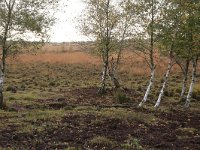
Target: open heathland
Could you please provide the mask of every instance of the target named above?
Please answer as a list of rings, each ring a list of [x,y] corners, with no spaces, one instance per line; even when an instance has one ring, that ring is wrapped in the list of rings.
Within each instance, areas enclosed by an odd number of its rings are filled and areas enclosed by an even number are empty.
[[[109,81],[106,94],[102,96],[97,94],[100,83],[102,66],[99,58],[82,51],[77,52],[41,53],[35,55],[31,55],[23,54],[16,58],[9,61],[6,81],[5,84],[5,98],[7,106],[6,110],[0,110],[0,149],[65,149],[96,150],[101,149],[112,150],[153,149],[200,149],[200,85],[198,80],[192,96],[191,108],[187,109],[184,108],[184,101],[180,100],[181,85],[183,76],[175,65],[176,73],[172,72],[169,79],[169,83],[166,89],[159,109],[154,109],[154,105],[159,93],[163,80],[163,76],[166,68],[161,66],[166,62],[166,58],[162,59],[163,63],[160,63],[153,88],[146,103],[143,108],[138,108],[139,103],[143,97],[148,81],[148,69],[144,70],[145,62],[140,58],[134,58],[134,54],[127,52],[124,56],[121,64],[119,74],[120,82],[123,86],[123,90],[115,91]]]

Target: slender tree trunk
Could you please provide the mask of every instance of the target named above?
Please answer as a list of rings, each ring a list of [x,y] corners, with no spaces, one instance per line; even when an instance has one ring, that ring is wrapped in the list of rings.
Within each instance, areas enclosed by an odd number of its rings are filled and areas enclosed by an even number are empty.
[[[104,94],[106,91],[106,79],[108,71],[109,55],[110,45],[110,41],[111,29],[109,27],[109,14],[110,0],[107,0],[106,3],[106,31],[105,36],[102,41],[104,42],[102,43],[106,45],[105,46],[102,52],[103,61],[104,65],[103,70],[102,79],[101,86],[98,92],[98,94]]]
[[[170,59],[168,65],[167,72],[166,72],[164,81],[162,87],[160,91],[159,96],[156,103],[154,107],[156,108],[159,107],[161,100],[162,97],[164,93],[164,90],[167,84],[169,76],[172,66],[172,57],[170,53]]]
[[[117,70],[119,65],[122,53],[122,51],[124,43],[125,36],[127,29],[128,25],[127,20],[128,22],[128,17],[126,17],[126,20],[123,33],[120,43],[119,50],[117,55],[117,59],[115,64],[113,57],[111,61],[111,68],[109,70],[109,76],[115,87],[117,89],[121,88],[121,86],[118,80],[117,74]]]
[[[6,45],[7,37],[7,33],[8,31],[6,30],[2,44],[2,53],[3,51],[1,60],[0,73],[0,109],[3,109],[5,105],[3,93],[3,87],[4,79],[5,71],[6,61],[7,49]]]
[[[180,95],[181,99],[183,99],[185,94],[186,87],[188,78],[186,74],[184,74],[184,79],[183,80],[181,94]]]
[[[2,109],[5,105],[4,99],[3,96],[3,86],[5,74],[6,66],[6,59],[9,47],[7,44],[8,34],[10,26],[11,28],[12,20],[12,13],[14,6],[16,2],[15,0],[13,1],[10,0],[7,5],[8,5],[8,12],[9,13],[5,14],[7,18],[7,20],[4,27],[3,28],[4,32],[2,41],[1,46],[2,44],[2,52],[0,73],[0,108]]]
[[[184,75],[184,77],[182,85],[181,96],[180,94],[181,99],[183,99],[185,94],[186,87],[188,79],[188,75],[190,60],[188,59],[187,58],[186,63]]]
[[[110,79],[112,82],[115,88],[118,89],[121,87],[119,82],[117,78],[117,74],[116,72],[118,65],[118,60],[115,65],[115,63],[113,57],[112,60],[110,62],[110,67],[108,67],[108,74],[110,78]]]
[[[3,91],[0,91],[0,109],[3,109],[4,105],[3,96]]]
[[[0,71],[1,72],[0,75],[0,108],[1,110],[4,106],[4,102],[3,93],[3,87],[4,77],[2,71]]]
[[[139,105],[139,107],[143,107],[142,106],[147,100],[149,94],[152,86],[153,84],[155,73],[155,69],[152,69],[151,72],[151,77],[149,83],[149,84],[146,91],[144,96],[143,99]]]
[[[6,45],[7,37],[7,33],[8,31],[6,30],[2,44],[2,53],[3,51],[1,60],[0,73],[0,109],[3,109],[5,105],[3,93],[3,87],[4,79],[6,62],[7,49]]]
[[[106,62],[104,62],[103,72],[102,77],[101,86],[98,92],[98,94],[104,94],[106,90],[106,80],[108,68],[108,63]]]
[[[151,0],[152,4],[151,15],[151,23],[150,28],[151,26],[150,41],[150,52],[149,56],[150,60],[151,76],[148,87],[143,98],[143,99],[139,105],[139,107],[143,107],[141,106],[146,102],[152,86],[154,81],[155,71],[154,56],[153,57],[154,51],[154,0]]]
[[[109,43],[107,40],[106,47],[103,51],[102,58],[103,56],[103,62],[104,66],[103,67],[103,71],[101,85],[100,89],[98,90],[98,94],[104,94],[106,91],[106,80],[108,72],[108,67],[109,57],[108,52],[109,54],[109,50],[108,47]]]
[[[4,106],[3,91],[2,89],[0,89],[0,109],[3,109]],[[2,87],[1,87],[2,88]]]
[[[196,78],[196,71],[198,58],[195,58],[195,60],[193,60],[193,68],[192,75],[192,79],[189,90],[186,100],[185,105],[185,106],[187,109],[190,105],[191,98],[194,86]]]
[[[116,76],[116,73],[115,72],[111,72],[109,69],[109,75],[110,79],[114,85],[115,88],[118,89],[121,87],[119,82]]]

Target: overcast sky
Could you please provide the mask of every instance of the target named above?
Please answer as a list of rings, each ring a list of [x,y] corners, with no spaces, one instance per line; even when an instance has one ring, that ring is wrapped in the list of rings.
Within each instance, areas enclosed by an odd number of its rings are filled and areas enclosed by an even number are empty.
[[[62,42],[77,41],[81,41],[86,40],[86,37],[85,37],[81,35],[76,27],[76,20],[75,18],[80,15],[84,7],[82,0],[67,0],[69,1],[63,0],[64,3],[68,5],[64,8],[65,12],[57,12],[56,17],[58,18],[57,23],[53,26],[50,36],[51,34],[50,41],[53,42]]]

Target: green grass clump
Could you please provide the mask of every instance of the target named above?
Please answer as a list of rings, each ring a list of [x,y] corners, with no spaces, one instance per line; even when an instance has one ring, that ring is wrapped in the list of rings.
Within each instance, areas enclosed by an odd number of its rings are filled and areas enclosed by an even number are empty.
[[[115,109],[117,108],[107,108],[103,109],[100,109],[102,110],[98,112],[99,115],[112,118],[116,118],[122,120],[126,122],[138,121],[143,122],[148,124],[152,124],[156,122],[157,120],[157,118],[152,114],[147,114],[140,112],[131,111],[126,109],[121,108]]]
[[[6,99],[13,100],[30,100],[28,101],[39,99],[40,97],[40,93],[36,91],[26,92],[28,91],[24,92],[13,93],[9,93],[7,92],[5,96],[6,96]]]
[[[122,144],[122,146],[123,150],[134,150],[132,149],[137,150],[142,150],[143,148],[140,144],[138,139],[131,137],[131,136],[130,134],[126,142],[127,143]]]
[[[130,103],[131,101],[131,100],[125,93],[120,90],[118,90],[114,92],[114,98],[117,102],[117,103],[121,104],[126,103]]]
[[[98,145],[96,146],[107,146],[114,147],[116,144],[116,142],[106,137],[102,136],[97,136],[93,138],[89,141],[90,146],[91,145],[94,146]]]

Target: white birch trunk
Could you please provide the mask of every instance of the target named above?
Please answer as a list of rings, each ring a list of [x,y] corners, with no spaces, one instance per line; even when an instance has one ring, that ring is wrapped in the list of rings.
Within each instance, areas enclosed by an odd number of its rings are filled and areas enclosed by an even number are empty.
[[[164,82],[160,91],[159,96],[156,103],[154,107],[156,108],[159,107],[161,100],[162,97],[164,93],[164,90],[167,84],[169,76],[172,66],[172,61],[170,58],[170,62],[169,62],[167,71],[165,77]]]
[[[181,98],[183,98],[185,93],[187,81],[187,77],[185,76],[183,81],[181,93]]]
[[[103,74],[102,75],[102,79],[101,86],[98,92],[98,94],[103,94],[105,91],[105,87],[106,85],[105,84],[107,73],[108,66],[107,63],[104,63]]]
[[[197,60],[195,60],[194,59],[193,64],[192,79],[189,90],[186,100],[185,106],[187,109],[190,105],[191,98],[194,86],[196,78],[196,74]]]
[[[146,102],[152,86],[154,81],[155,70],[154,59],[154,41],[155,43],[154,38],[154,19],[155,15],[154,10],[154,1],[152,0],[151,3],[152,7],[151,5],[151,20],[150,35],[150,46],[149,53],[150,51],[149,56],[150,61],[149,63],[151,70],[151,77],[149,83],[149,84],[146,91],[142,101],[140,102],[139,107],[143,107],[141,106]]]
[[[184,98],[186,87],[188,79],[188,74],[189,68],[190,60],[187,60],[186,62],[184,74],[184,77],[182,85],[181,96],[180,94],[181,98]]]
[[[148,87],[147,88],[146,92],[143,98],[143,99],[139,105],[139,107],[142,107],[143,105],[147,100],[149,94],[152,86],[153,84],[155,73],[155,69],[152,69],[151,72],[151,76]]]

